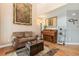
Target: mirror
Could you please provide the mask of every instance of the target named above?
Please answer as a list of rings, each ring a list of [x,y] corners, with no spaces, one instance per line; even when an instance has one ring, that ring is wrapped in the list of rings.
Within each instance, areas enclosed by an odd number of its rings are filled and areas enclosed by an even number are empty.
[[[53,17],[51,17],[47,19],[48,21],[48,27],[51,27],[56,28],[57,24],[57,16]]]

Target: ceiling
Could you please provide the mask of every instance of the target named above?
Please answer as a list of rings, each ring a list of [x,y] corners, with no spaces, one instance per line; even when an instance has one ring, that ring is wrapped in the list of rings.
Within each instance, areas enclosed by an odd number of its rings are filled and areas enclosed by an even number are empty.
[[[36,4],[37,6],[37,14],[40,15],[41,15],[48,12],[55,10],[55,9],[60,7],[66,5],[66,3],[40,3]]]

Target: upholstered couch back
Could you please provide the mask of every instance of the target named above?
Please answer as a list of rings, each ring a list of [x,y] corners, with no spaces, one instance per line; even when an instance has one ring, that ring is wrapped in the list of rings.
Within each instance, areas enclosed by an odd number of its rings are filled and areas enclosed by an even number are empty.
[[[30,37],[34,36],[34,33],[31,31],[27,31],[25,32],[13,32],[13,36],[17,37],[18,38],[23,38],[21,37],[27,38],[25,37]]]
[[[15,37],[14,42],[14,44],[13,44],[15,48],[17,48],[25,46],[25,43],[29,41],[37,39],[34,37],[36,37],[34,33],[31,31],[26,31],[24,32],[13,32],[13,36]]]

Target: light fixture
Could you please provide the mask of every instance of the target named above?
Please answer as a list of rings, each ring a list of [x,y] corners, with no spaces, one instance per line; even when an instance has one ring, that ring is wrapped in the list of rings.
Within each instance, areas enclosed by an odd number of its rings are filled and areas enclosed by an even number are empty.
[[[73,22],[74,25],[76,21],[79,21],[76,19],[70,19],[67,21],[72,22]]]

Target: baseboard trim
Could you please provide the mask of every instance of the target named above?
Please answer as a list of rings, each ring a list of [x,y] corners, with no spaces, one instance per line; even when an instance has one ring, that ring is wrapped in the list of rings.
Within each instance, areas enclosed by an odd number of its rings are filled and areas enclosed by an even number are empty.
[[[64,43],[67,45],[79,45],[79,43]]]
[[[10,44],[0,45],[0,48],[9,47],[7,46],[12,46],[11,42]]]

